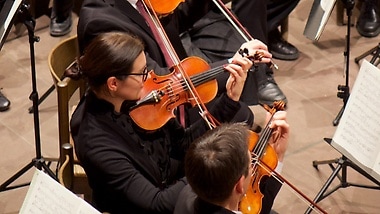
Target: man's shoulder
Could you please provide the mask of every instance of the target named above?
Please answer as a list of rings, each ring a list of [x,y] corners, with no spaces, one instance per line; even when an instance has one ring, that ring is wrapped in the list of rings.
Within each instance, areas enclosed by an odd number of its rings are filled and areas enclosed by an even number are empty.
[[[180,193],[177,200],[174,211],[174,214],[194,214],[194,202],[197,197],[197,196],[193,191],[190,185],[189,184],[185,186]]]
[[[179,196],[175,206],[174,214],[235,214],[234,212],[224,208],[207,202],[199,198],[193,191],[190,185],[188,183],[182,190]]]

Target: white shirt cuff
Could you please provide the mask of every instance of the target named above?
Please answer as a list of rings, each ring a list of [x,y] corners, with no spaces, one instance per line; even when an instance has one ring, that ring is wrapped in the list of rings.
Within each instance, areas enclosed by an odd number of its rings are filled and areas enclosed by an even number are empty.
[[[275,170],[277,173],[281,173],[283,166],[283,162],[278,161],[277,166],[275,169]]]

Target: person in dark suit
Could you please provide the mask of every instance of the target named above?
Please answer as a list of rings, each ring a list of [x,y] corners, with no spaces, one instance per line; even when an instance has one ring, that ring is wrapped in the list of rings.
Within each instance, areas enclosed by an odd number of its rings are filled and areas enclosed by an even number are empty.
[[[81,8],[78,26],[78,38],[81,51],[85,47],[92,38],[101,32],[107,32],[116,30],[121,31],[132,32],[142,39],[146,45],[146,51],[148,54],[148,67],[159,74],[166,73],[161,69],[168,66],[165,61],[161,50],[144,20],[135,7],[135,1],[131,0],[85,0]],[[209,11],[215,7],[211,1],[197,0],[189,0],[182,3],[170,14],[161,18],[161,22],[174,48],[180,59],[183,59],[189,56],[183,45],[179,35],[191,28],[196,21],[200,19]],[[261,97],[265,97],[265,102],[270,105],[276,100],[288,101],[282,91],[279,89],[277,84],[272,84],[268,86],[265,82],[274,82],[272,78],[266,74],[264,70],[259,70],[259,72],[250,72],[242,95],[241,100],[248,105],[255,105],[259,103],[258,98],[258,93]],[[221,52],[225,52],[233,47],[234,49],[233,53],[228,52],[228,57],[224,57],[220,60],[212,60],[210,64],[213,67],[227,63],[237,52],[243,43],[235,40],[231,37],[229,44],[216,44],[215,47],[219,47]],[[223,93],[224,87],[228,75],[224,74],[217,77],[219,88],[218,92]],[[212,38],[206,42],[213,43]],[[259,82],[263,87],[258,87]]]
[[[77,107],[70,122],[71,131],[74,141],[76,154],[87,175],[90,186],[93,191],[93,202],[95,207],[102,212],[116,213],[172,213],[179,193],[187,183],[183,169],[183,159],[188,146],[197,138],[204,134],[210,128],[204,120],[199,120],[187,128],[182,127],[174,117],[157,130],[146,131],[139,127],[130,114],[130,110],[142,96],[142,90],[145,82],[149,77],[147,66],[147,60],[144,50],[144,43],[137,37],[124,32],[99,33],[86,47],[78,62],[79,73],[66,73],[65,75],[73,78],[84,77],[88,82],[89,90]],[[252,65],[251,61],[246,58],[241,57],[235,59],[229,64],[224,67],[229,75],[226,85],[226,93],[222,94],[215,102],[215,107],[208,111],[221,123],[230,122],[241,106],[239,100],[248,71]]]
[[[191,27],[181,34],[181,38],[188,55],[195,55],[204,58],[209,62],[213,62],[223,60],[233,55],[240,44],[246,41],[231,24],[225,16],[221,13],[219,8],[216,7],[211,10]],[[236,16],[252,37],[261,41],[268,45],[268,50],[272,45],[274,53],[271,55],[282,55],[293,59],[298,57],[298,51],[295,47],[283,40],[280,34],[276,36],[271,36],[272,40],[268,43],[268,24],[275,26],[289,11],[291,0],[283,2],[278,6],[281,13],[276,12],[277,16],[273,17],[276,23],[269,22],[267,19],[267,5],[269,4],[267,0],[232,0],[231,7]],[[248,77],[247,84],[255,87],[258,93],[252,96],[252,90],[245,90],[241,100],[249,105],[264,104],[271,106],[274,100],[282,100],[287,103],[286,97],[274,79],[273,67],[262,64],[254,67],[258,72],[252,77],[252,83]],[[292,7],[296,5],[293,3]],[[245,92],[250,93],[246,95]]]
[[[252,156],[248,149],[250,133],[246,126],[236,123],[232,124],[224,124],[208,132],[200,138],[190,145],[185,157],[185,172],[189,185],[183,189],[180,195],[175,208],[175,214],[198,214],[235,213],[241,209],[245,210],[248,209],[241,206],[239,210],[239,204],[245,194],[250,184],[255,165],[255,161],[252,160]],[[261,213],[269,213],[281,185],[278,181],[271,177],[261,182],[260,189],[261,193],[256,193],[258,198],[262,192],[264,197],[261,204],[251,204],[252,210],[261,210]],[[286,122],[286,112],[277,112],[274,116],[275,120],[271,124],[273,128],[279,132],[279,137],[274,146],[281,162],[287,147],[289,132],[289,126]],[[256,206],[261,206],[261,208],[255,207]]]
[[[299,0],[232,0],[231,8],[241,22],[254,37],[264,42],[268,47],[274,58],[285,60],[296,60],[299,56],[299,52],[297,48],[283,38],[279,28],[281,24],[289,15],[292,12],[299,2]],[[265,18],[260,17],[267,17]]]

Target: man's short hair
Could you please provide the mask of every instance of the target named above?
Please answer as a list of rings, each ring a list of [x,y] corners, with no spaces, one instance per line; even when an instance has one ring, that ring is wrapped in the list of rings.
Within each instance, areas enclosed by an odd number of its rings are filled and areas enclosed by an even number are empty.
[[[185,173],[189,183],[195,193],[201,198],[206,201],[213,202],[221,202],[227,199],[230,195],[235,185],[242,175],[248,176],[248,166],[250,162],[248,154],[248,129],[245,125],[237,123],[231,124],[223,124],[208,132],[203,136],[194,142],[190,147],[185,157]]]

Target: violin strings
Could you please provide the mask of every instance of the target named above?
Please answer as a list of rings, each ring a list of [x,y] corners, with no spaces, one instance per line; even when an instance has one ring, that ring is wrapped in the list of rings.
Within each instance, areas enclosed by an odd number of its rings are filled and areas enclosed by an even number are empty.
[[[210,80],[214,79],[217,75],[223,71],[223,69],[218,67],[216,68],[210,69],[210,70],[203,73],[193,75],[190,78],[195,86],[199,85]],[[172,88],[173,94],[175,94],[179,93],[183,91],[187,91],[189,87],[185,84],[184,85],[184,80],[179,80],[181,81],[177,81],[172,85],[170,85],[171,90]],[[169,85],[166,85],[162,87],[157,90],[163,90],[167,91],[166,90],[165,88]]]
[[[191,80],[195,86],[197,86],[208,81],[212,80],[216,78],[216,76],[225,71],[225,70],[223,66],[219,66],[215,68],[212,68],[202,73],[198,73],[190,77]],[[174,92],[180,92],[188,90],[189,87],[191,87],[187,85],[184,80],[181,80],[172,85],[172,88]],[[166,87],[165,86],[161,88],[158,90],[163,90],[161,89]]]
[[[270,128],[269,127],[270,122],[272,121],[273,115],[273,113],[269,121],[266,125],[255,147],[254,148],[252,153],[256,154],[254,155],[260,158],[264,153],[265,149],[266,150],[269,138],[270,138],[273,130]]]
[[[191,95],[194,99],[199,110],[202,115],[207,115],[205,110],[203,110],[207,108],[203,105],[202,106],[199,100],[199,96],[197,92],[194,85],[190,82],[188,81],[188,77],[182,67],[183,66],[179,66],[180,74],[181,72],[183,79],[179,82],[184,82],[187,90],[191,93]],[[211,130],[212,128],[214,123],[209,121],[211,119],[207,116],[203,118],[208,125]],[[196,96],[197,94],[198,96]]]

